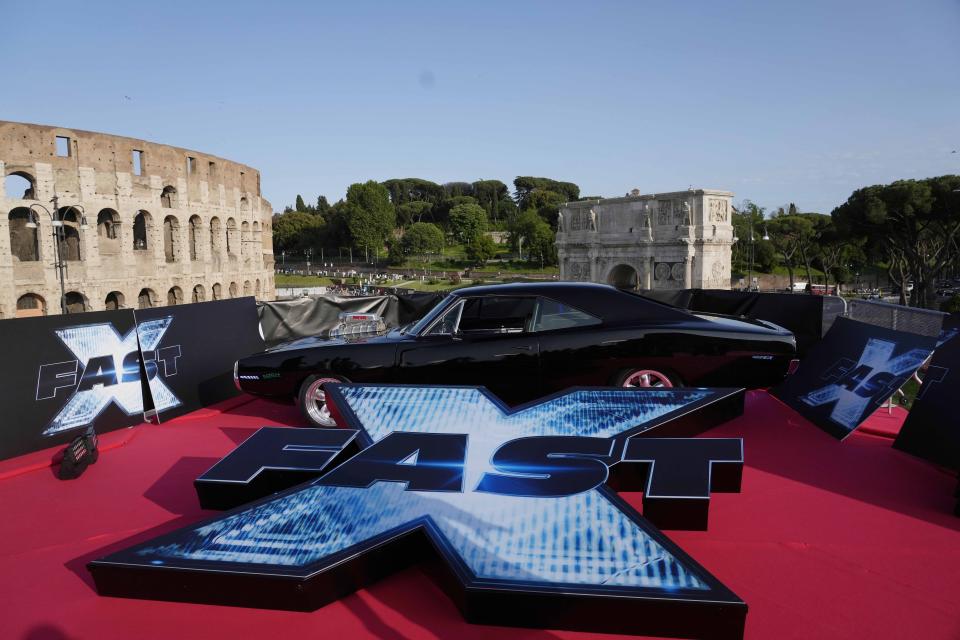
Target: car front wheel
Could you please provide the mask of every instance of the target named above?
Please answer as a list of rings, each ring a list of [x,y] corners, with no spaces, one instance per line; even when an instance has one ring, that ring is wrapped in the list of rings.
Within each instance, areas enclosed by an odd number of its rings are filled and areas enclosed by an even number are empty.
[[[303,415],[313,427],[337,427],[336,423],[331,414],[328,406],[324,385],[331,383],[340,383],[346,380],[328,376],[311,376],[305,380],[301,386],[298,398],[298,405]]]
[[[652,369],[637,369],[628,371],[621,375],[618,385],[625,388],[669,388],[680,386],[671,376],[664,372]]]

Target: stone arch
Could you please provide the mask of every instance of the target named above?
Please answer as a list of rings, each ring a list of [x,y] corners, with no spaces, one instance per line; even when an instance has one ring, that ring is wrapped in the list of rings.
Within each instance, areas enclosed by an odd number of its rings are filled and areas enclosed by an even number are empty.
[[[26,317],[42,315],[46,315],[47,311],[46,302],[43,297],[38,294],[30,292],[22,295],[17,299],[16,306],[16,317]]]
[[[250,226],[249,222],[243,221],[241,224],[241,245],[240,250],[241,256],[247,256],[250,251],[250,243],[251,239]]]
[[[218,283],[214,283],[212,287],[212,300],[222,300],[222,286]]]
[[[192,215],[188,222],[188,243],[189,257],[191,261],[195,261],[199,260],[199,249],[201,241],[202,220],[198,215]]]
[[[67,206],[59,209],[57,213],[57,220],[62,223],[58,236],[59,251],[61,260],[68,261],[82,261],[81,225],[83,217],[75,207]]]
[[[253,287],[251,281],[245,280],[243,284],[243,296],[249,296],[253,294]]]
[[[65,294],[64,299],[67,314],[74,313],[84,312],[88,310],[88,302],[86,296],[80,292],[74,291],[70,291]]]
[[[255,282],[254,295],[256,299],[260,299],[261,293],[261,282],[259,278],[255,280]]]
[[[11,171],[5,176],[4,183],[4,193],[8,199],[17,199],[32,200],[36,199],[36,180],[32,174],[24,171]]]
[[[97,232],[99,251],[101,254],[112,255],[120,253],[121,248],[120,243],[121,227],[120,216],[114,209],[104,208],[98,213],[97,220]]]
[[[133,249],[136,251],[147,251],[151,249],[149,240],[150,232],[152,225],[152,218],[149,212],[145,210],[139,210],[134,218],[133,227]]]
[[[155,291],[149,288],[142,288],[138,295],[138,309],[145,309],[157,306],[159,301],[158,297]]]
[[[242,215],[250,211],[249,200],[245,197],[241,197],[239,204],[239,208]]]
[[[174,286],[169,289],[167,296],[167,305],[172,306],[179,305],[183,303],[183,294],[182,289],[178,286]]]
[[[220,256],[222,245],[222,232],[220,219],[217,217],[212,217],[210,223],[210,244],[212,256],[216,258]]]
[[[165,259],[167,263],[177,262],[180,258],[180,232],[178,219],[175,216],[169,215],[165,217],[163,224],[163,242]]]
[[[192,302],[194,303],[205,302],[205,292],[204,288],[202,284],[198,284],[193,288],[192,295]]]
[[[229,298],[236,298],[238,293],[238,287],[236,282],[231,282],[229,286]]]
[[[104,305],[106,310],[115,310],[124,308],[125,297],[122,292],[117,291],[113,291],[108,293],[105,299]]]
[[[621,263],[613,267],[609,272],[606,278],[607,283],[618,288],[636,289],[639,288],[639,274],[636,268],[629,265]]]
[[[160,198],[162,208],[177,208],[177,192],[176,188],[170,185],[168,185],[163,187]]]
[[[31,228],[31,211],[25,207],[18,207],[9,212],[8,219],[10,242],[12,255],[21,262],[34,262],[39,260],[39,229],[36,225]]]
[[[236,231],[237,231],[235,219],[231,217],[227,219],[226,230],[226,249],[228,255],[235,255],[237,242],[236,237]]]

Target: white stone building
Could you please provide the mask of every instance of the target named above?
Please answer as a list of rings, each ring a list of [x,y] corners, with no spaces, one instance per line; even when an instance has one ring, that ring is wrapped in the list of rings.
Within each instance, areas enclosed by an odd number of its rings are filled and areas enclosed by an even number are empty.
[[[642,195],[636,190],[624,197],[566,203],[561,209],[557,239],[561,279],[598,282],[639,289],[730,288],[732,246],[735,241],[731,217],[733,193],[727,191],[692,189],[687,191]]]
[[[260,173],[254,168],[203,153],[125,137],[47,126],[0,121],[0,240],[0,318],[60,313],[60,280],[54,265],[58,252],[65,266],[66,305],[69,312],[124,308],[139,308],[251,295],[273,300],[272,206],[260,196]]]

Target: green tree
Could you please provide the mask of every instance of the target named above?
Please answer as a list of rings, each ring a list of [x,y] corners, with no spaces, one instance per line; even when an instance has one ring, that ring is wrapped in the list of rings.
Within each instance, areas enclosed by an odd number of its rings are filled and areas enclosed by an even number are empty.
[[[497,255],[497,245],[489,235],[481,232],[474,235],[466,245],[465,250],[468,259],[481,266]]]
[[[273,227],[273,241],[275,249],[279,251],[298,251],[313,245],[320,239],[319,233],[324,225],[323,220],[304,212],[293,211],[276,216]]]
[[[578,186],[574,183],[557,181],[548,178],[525,176],[517,176],[514,181],[515,193],[515,201],[521,210],[529,209],[528,199],[533,191],[538,189],[546,191],[551,191],[562,195],[563,201],[570,202],[578,200],[580,191]]]
[[[304,212],[308,210],[303,199],[299,193],[296,198],[295,210],[299,212]]]
[[[433,207],[431,203],[424,201],[408,201],[396,207],[397,213],[397,223],[400,228],[405,228],[414,223],[422,222],[424,215],[432,220],[431,211]]]
[[[396,216],[394,208],[389,199],[389,193],[383,185],[371,180],[365,183],[355,183],[348,188],[345,208],[343,213],[352,243],[355,248],[362,249],[368,253],[380,249],[391,235],[396,225]]]
[[[478,235],[486,231],[488,223],[486,213],[483,208],[476,204],[466,203],[457,205],[450,209],[449,216],[449,229],[454,238],[459,242],[465,245],[469,243]]]
[[[503,216],[500,209],[500,205],[502,201],[509,199],[509,191],[507,185],[498,180],[480,180],[472,183],[472,194],[480,206],[484,208],[491,222],[499,222]]]
[[[909,301],[911,305],[925,307],[933,305],[935,298],[935,281],[947,266],[956,261],[960,225],[960,176],[949,175],[923,180],[900,180],[887,185],[876,185],[855,190],[845,203],[836,208],[831,214],[838,228],[849,237],[864,237],[867,252],[883,255],[887,263],[889,276],[901,285],[901,304],[907,304],[906,293],[909,278],[914,282]]]
[[[766,229],[764,217],[764,209],[746,198],[739,206],[734,208],[731,221],[734,228],[734,234],[737,239],[732,251],[732,267],[734,271],[741,273],[749,273],[751,265],[751,250],[753,270],[762,273],[771,273],[776,265],[776,255],[773,245],[763,238]]]
[[[788,271],[791,291],[795,282],[795,270],[802,260],[801,255],[801,247],[806,247],[810,237],[813,233],[813,223],[808,219],[799,215],[789,215],[785,213],[781,215],[776,215],[767,222],[769,235],[775,249],[782,258],[784,265]]]
[[[322,216],[327,216],[329,213],[331,207],[327,200],[326,196],[320,195],[317,200],[317,204],[315,208],[315,213]]]
[[[557,263],[557,256],[555,244],[555,234],[553,230],[533,209],[520,213],[516,218],[510,229],[510,244],[516,251],[525,253],[529,261],[539,261],[544,265],[553,265]]]
[[[444,235],[441,229],[432,223],[418,222],[412,224],[405,232],[401,242],[402,253],[406,256],[424,256],[441,252],[444,242]]]

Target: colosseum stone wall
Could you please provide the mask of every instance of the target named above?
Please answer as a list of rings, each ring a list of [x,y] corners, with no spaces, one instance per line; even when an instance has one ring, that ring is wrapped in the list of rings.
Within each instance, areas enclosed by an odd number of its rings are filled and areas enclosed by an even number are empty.
[[[260,173],[254,168],[203,153],[124,137],[48,126],[0,121],[0,174],[5,178],[0,191],[0,318],[60,312],[60,286],[55,265],[58,246],[65,265],[66,300],[68,311],[136,308],[253,295],[260,299],[274,299],[274,284],[270,203],[260,197]],[[61,227],[57,241],[54,237],[54,225]]]

